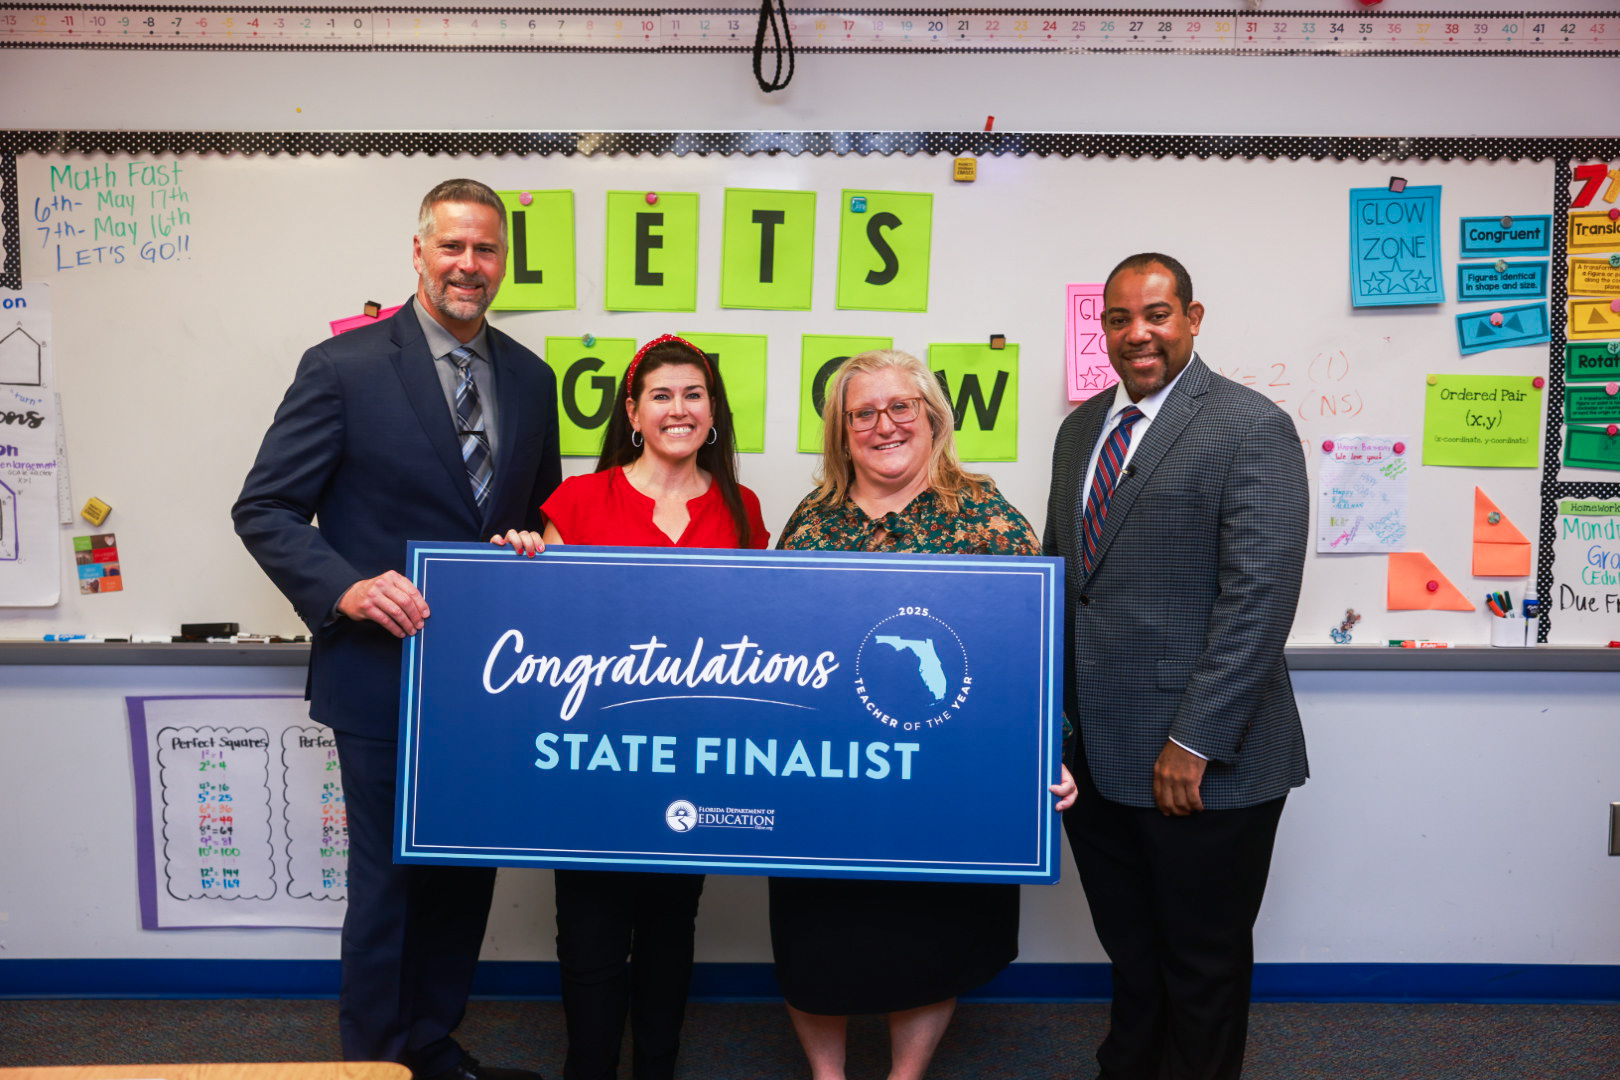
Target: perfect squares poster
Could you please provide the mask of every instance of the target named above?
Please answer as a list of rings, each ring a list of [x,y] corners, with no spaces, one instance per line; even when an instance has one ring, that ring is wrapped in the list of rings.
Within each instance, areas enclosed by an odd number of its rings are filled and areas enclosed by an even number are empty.
[[[433,611],[423,631],[407,641],[402,677],[400,773],[396,861],[706,872],[1051,883],[1058,879],[1058,822],[1047,785],[1057,780],[1061,755],[1057,669],[1062,561],[1042,558],[557,547],[529,560],[487,545],[412,543],[411,574]]]

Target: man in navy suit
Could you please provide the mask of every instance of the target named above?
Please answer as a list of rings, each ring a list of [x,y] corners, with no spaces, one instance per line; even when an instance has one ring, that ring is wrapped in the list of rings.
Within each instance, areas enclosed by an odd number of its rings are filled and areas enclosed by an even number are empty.
[[[452,1038],[465,1007],[485,928],[494,881],[494,870],[392,864],[401,639],[419,632],[430,613],[422,595],[403,574],[408,539],[474,541],[541,526],[538,508],[560,480],[555,380],[538,357],[484,320],[505,273],[506,214],[497,193],[473,180],[450,180],[435,187],[423,201],[412,252],[420,283],[413,299],[392,317],[328,340],[306,351],[232,511],[237,531],[247,548],[313,632],[307,693],[313,718],[335,730],[343,777],[350,843],[347,914],[343,928],[340,1027],[345,1059],[403,1061],[419,1078],[517,1080],[538,1074],[479,1065]]]
[[[1111,1027],[1097,1054],[1104,1080],[1232,1080],[1242,1072],[1252,971],[1252,938],[1284,798],[1308,776],[1304,741],[1283,652],[1298,601],[1307,541],[1308,493],[1302,448],[1290,417],[1264,396],[1211,372],[1192,350],[1204,312],[1185,268],[1168,256],[1150,253],[1127,258],[1108,277],[1104,294],[1103,330],[1119,386],[1080,405],[1064,420],[1057,438],[1045,536],[1045,553],[1065,557],[1065,709],[1078,731],[1070,763],[1080,794],[1064,821],[1099,938],[1113,963]]]

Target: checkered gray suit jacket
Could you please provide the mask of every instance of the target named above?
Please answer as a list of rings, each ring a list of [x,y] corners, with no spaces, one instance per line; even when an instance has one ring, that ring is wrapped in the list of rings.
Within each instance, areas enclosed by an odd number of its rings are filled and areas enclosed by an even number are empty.
[[[1302,729],[1282,651],[1299,597],[1308,533],[1308,493],[1303,450],[1290,417],[1260,394],[1215,374],[1195,354],[1144,435],[1112,498],[1096,564],[1088,577],[1082,561],[1082,486],[1113,395],[1101,393],[1068,415],[1057,435],[1044,539],[1045,553],[1065,558],[1065,702],[1099,791],[1112,802],[1153,807],[1152,771],[1168,735],[1210,759],[1200,790],[1206,809],[1243,808],[1279,797],[1305,781],[1308,771]]]

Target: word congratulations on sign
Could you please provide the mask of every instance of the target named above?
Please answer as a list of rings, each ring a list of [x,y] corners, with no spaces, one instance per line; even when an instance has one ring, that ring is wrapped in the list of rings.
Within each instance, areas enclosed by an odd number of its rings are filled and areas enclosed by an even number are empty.
[[[500,694],[515,684],[531,684],[552,688],[567,687],[558,715],[561,720],[573,720],[588,688],[606,681],[627,686],[645,687],[659,684],[696,688],[704,684],[732,687],[789,680],[821,690],[837,665],[832,652],[823,652],[814,659],[803,655],[774,654],[765,660],[764,651],[745,636],[739,641],[719,645],[716,655],[706,656],[704,639],[698,637],[688,658],[664,656],[653,666],[655,655],[668,647],[654,636],[647,641],[628,645],[622,655],[576,654],[567,658],[523,652],[524,640],[521,631],[512,628],[502,635],[491,650],[484,667],[483,688],[490,694]],[[510,654],[522,654],[515,665]]]
[[[412,544],[411,572],[435,613],[408,644],[403,672],[397,861],[1049,883],[1057,880],[1057,823],[1047,786],[1056,780],[1061,755],[1055,682],[1061,561],[1037,558],[555,547],[530,560],[490,546]]]

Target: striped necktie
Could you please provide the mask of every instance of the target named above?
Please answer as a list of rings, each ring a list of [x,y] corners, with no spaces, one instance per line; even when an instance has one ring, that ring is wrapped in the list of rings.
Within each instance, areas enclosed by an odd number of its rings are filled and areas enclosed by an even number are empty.
[[[1132,404],[1122,411],[1116,426],[1107,439],[1098,458],[1085,506],[1083,522],[1084,551],[1083,558],[1085,570],[1089,574],[1093,568],[1109,503],[1119,477],[1131,437],[1131,428],[1146,415]]]
[[[475,499],[481,511],[485,507],[491,490],[492,468],[490,450],[477,388],[472,371],[472,362],[477,353],[466,346],[459,346],[448,354],[458,368],[459,378],[455,393],[458,433],[463,459]]]

